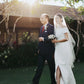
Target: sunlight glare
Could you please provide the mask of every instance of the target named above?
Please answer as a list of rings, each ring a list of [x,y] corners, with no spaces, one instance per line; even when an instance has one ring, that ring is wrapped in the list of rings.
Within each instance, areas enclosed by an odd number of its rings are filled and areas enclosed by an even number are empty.
[[[33,5],[34,4],[36,0],[18,0],[24,2],[25,4],[25,2],[29,4],[29,5]]]

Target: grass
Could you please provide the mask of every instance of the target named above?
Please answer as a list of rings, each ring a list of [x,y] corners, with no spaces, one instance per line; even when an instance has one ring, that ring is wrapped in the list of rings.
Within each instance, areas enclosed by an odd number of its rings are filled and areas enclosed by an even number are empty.
[[[0,84],[31,84],[32,79],[35,73],[35,71],[34,71],[36,67],[35,66],[33,67],[24,68],[10,69],[0,70]],[[74,73],[77,83],[78,84],[84,84],[84,63],[76,63],[75,66],[74,70],[73,68]],[[42,75],[40,80],[40,84],[50,84],[50,78],[49,69],[47,65],[45,65]]]

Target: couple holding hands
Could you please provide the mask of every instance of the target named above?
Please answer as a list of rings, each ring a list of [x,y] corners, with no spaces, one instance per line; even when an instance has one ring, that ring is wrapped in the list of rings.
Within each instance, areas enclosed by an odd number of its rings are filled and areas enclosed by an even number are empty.
[[[51,84],[76,84],[76,82],[73,74],[72,69],[74,65],[73,64],[75,60],[75,56],[74,51],[75,42],[71,34],[70,33],[69,29],[68,29],[63,15],[59,13],[57,13],[54,17],[54,26],[49,23],[49,18],[48,13],[47,15],[46,13],[41,15],[40,20],[43,25],[40,29],[39,42],[39,46],[38,48],[39,50],[38,65],[35,76],[34,76],[33,80],[33,84],[39,84],[39,82],[43,69],[45,61],[46,59],[47,61],[49,66],[51,79]]]

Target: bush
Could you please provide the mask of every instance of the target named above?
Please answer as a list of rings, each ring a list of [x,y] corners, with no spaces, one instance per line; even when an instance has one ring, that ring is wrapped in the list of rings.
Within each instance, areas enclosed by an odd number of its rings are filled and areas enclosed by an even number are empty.
[[[10,53],[10,55],[9,53],[6,59],[7,60],[3,62],[5,63],[0,63],[0,67],[3,68],[12,68],[21,67],[25,67],[32,66],[37,64],[37,60],[38,56],[37,50],[38,42],[37,41],[33,42],[32,41],[25,44],[17,46],[19,47],[15,49],[9,49]],[[6,50],[6,49],[5,48],[5,50]]]

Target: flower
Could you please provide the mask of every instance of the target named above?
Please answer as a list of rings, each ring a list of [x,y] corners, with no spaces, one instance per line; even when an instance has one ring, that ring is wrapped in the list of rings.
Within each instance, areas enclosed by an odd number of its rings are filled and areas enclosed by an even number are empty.
[[[6,55],[5,55],[4,59],[5,57],[5,59],[9,57]]]
[[[54,34],[50,34],[48,37],[48,39],[51,39],[52,40],[56,38]]]

